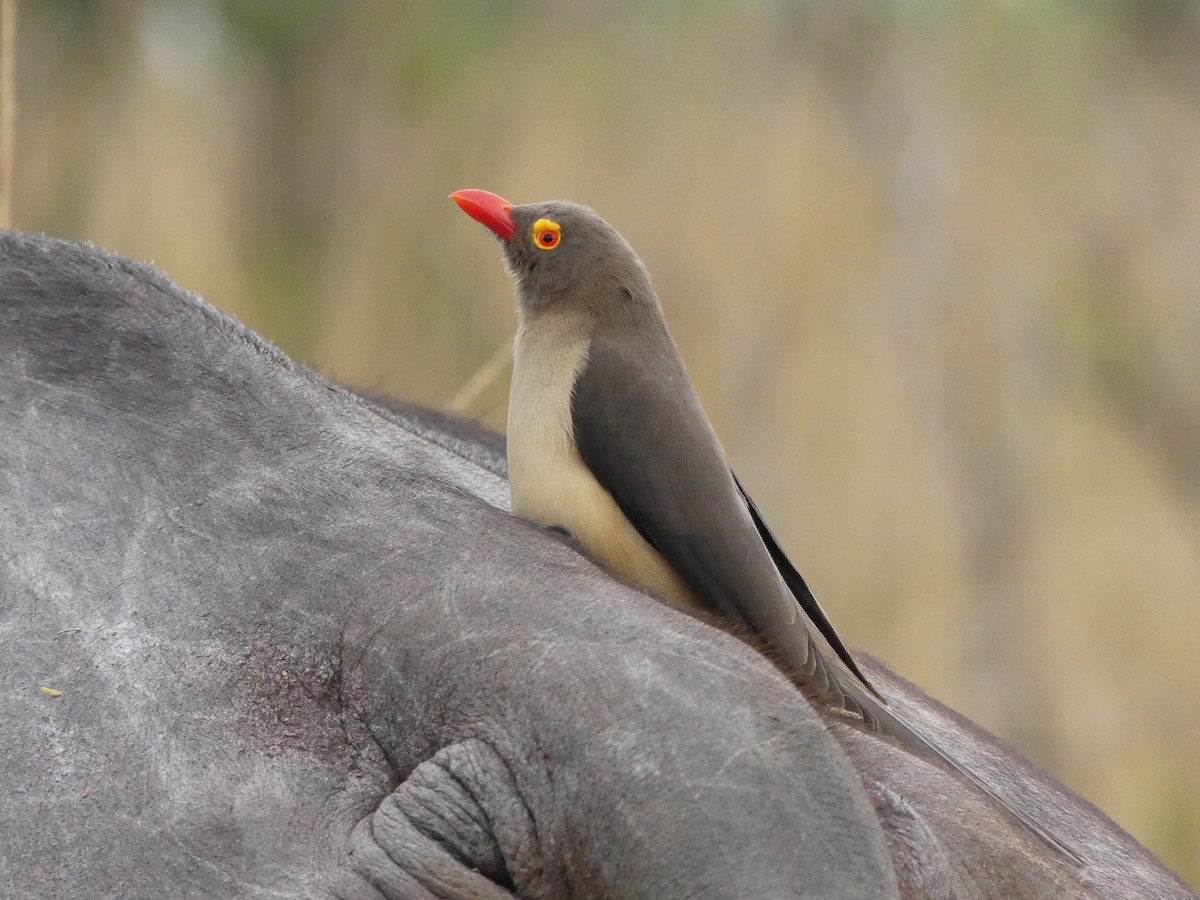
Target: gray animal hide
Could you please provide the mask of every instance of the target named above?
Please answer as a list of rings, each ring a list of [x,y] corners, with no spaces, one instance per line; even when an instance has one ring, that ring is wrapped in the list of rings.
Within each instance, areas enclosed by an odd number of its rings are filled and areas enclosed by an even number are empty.
[[[82,245],[6,232],[0,239],[0,788],[0,892],[4,897],[409,898],[1186,897],[1186,888],[1109,820],[1013,752],[876,665],[869,672],[895,702],[1028,810],[1035,811],[1086,859],[1083,867],[1064,866],[959,778],[814,707],[759,655],[738,640],[611,579],[564,540],[508,515],[501,440],[469,423],[404,405],[389,409],[325,382],[149,268]]]

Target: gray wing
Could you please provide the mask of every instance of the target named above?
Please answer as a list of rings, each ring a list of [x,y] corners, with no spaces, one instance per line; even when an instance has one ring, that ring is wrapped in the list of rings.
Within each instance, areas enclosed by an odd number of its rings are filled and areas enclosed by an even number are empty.
[[[645,364],[645,333],[639,335],[638,347],[613,339],[593,339],[586,365],[575,386],[571,409],[580,457],[638,531],[670,563],[696,593],[731,620],[742,623],[768,640],[788,663],[811,677],[816,687],[839,692],[852,710],[861,711],[841,682],[858,675],[856,666],[798,574],[789,586],[754,520],[752,509],[734,479],[723,452],[670,340],[664,331],[651,365]],[[811,630],[815,624],[853,675],[838,677],[818,651]]]

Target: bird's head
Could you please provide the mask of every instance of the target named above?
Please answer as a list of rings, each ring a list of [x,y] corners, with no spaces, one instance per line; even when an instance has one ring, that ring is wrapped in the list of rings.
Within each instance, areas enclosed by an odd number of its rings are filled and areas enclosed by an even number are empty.
[[[507,268],[516,281],[518,300],[525,312],[535,312],[545,307],[571,305],[598,311],[611,308],[615,299],[627,302],[651,302],[657,305],[645,268],[623,236],[588,207],[561,200],[515,206],[497,195],[481,190],[461,190],[450,195],[463,211],[490,229],[501,240]]]

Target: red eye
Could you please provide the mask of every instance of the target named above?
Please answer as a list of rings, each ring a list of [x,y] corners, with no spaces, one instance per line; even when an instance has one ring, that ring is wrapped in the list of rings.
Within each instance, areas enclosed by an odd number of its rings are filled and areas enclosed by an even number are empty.
[[[533,241],[538,248],[544,250],[551,250],[559,245],[561,238],[561,227],[556,223],[548,219],[540,219],[534,223],[532,230]]]

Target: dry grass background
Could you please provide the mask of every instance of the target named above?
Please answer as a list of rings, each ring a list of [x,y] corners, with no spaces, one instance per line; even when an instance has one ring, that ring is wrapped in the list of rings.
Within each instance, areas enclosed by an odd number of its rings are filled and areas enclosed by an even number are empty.
[[[332,377],[434,404],[445,403],[513,328],[511,294],[495,245],[445,198],[452,189],[484,186],[518,202],[564,196],[591,204],[626,234],[651,269],[679,345],[737,468],[847,638],[1015,743],[1131,831],[1193,884],[1200,884],[1200,170],[1200,7],[1189,0],[794,2],[546,2],[488,3],[33,2],[21,5],[15,222],[143,258]],[[505,389],[497,388],[475,411],[502,426]]]

